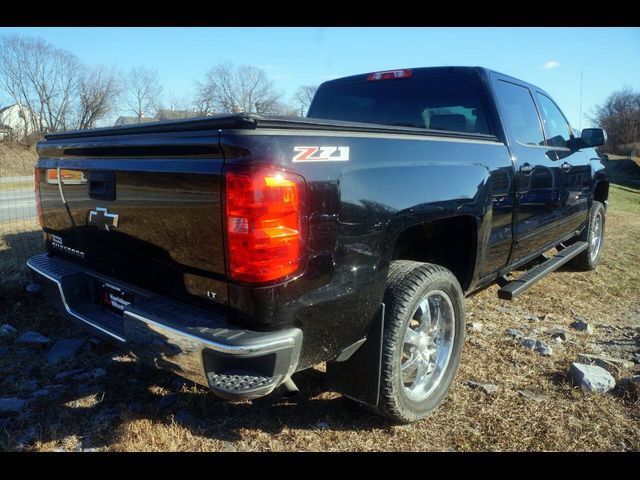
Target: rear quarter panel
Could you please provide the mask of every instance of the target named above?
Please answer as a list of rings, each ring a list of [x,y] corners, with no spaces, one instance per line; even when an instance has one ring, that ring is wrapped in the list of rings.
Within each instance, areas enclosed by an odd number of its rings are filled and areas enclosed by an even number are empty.
[[[498,169],[511,169],[511,160],[505,146],[498,142],[440,138],[436,137],[369,134],[348,135],[323,132],[291,132],[256,130],[255,132],[222,131],[221,146],[225,156],[225,168],[247,163],[272,165],[301,175],[306,179],[309,198],[309,255],[305,270],[299,277],[280,285],[258,288],[229,283],[229,306],[257,321],[298,326],[305,333],[300,369],[334,358],[343,349],[366,335],[372,320],[382,301],[388,268],[395,241],[402,231],[420,223],[460,215],[471,215],[476,221],[478,239],[473,278],[467,288],[479,283],[480,265],[491,247],[492,207],[491,172]],[[297,146],[326,146],[349,147],[349,159],[345,161],[293,161]],[[502,254],[494,256],[497,263],[506,262],[511,238],[509,232],[499,241]]]

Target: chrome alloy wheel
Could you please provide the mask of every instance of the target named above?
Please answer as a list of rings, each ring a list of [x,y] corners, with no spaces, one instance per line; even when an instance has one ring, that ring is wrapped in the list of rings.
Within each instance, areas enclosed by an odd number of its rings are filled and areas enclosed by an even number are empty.
[[[400,359],[402,380],[405,393],[411,400],[419,402],[428,397],[441,381],[451,358],[455,329],[455,313],[452,302],[448,295],[440,290],[435,290],[428,293],[418,304],[405,328],[402,354]]]
[[[599,253],[600,247],[602,242],[603,224],[602,214],[598,212],[595,217],[592,226],[591,224],[590,240],[589,238],[591,254],[590,252],[592,263],[596,259]]]

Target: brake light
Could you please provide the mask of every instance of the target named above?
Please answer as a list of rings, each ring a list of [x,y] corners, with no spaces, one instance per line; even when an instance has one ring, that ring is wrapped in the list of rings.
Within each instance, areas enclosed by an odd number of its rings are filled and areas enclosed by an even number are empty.
[[[370,81],[386,80],[393,79],[408,78],[412,76],[412,69],[401,69],[399,70],[393,70],[371,73],[368,75],[367,80]]]
[[[231,278],[239,281],[252,283],[267,282],[285,278],[297,272],[302,265],[306,257],[307,226],[306,199],[306,185],[303,177],[291,173],[274,170],[248,172],[226,172],[226,208],[229,269]]]
[[[41,203],[40,190],[40,184],[39,171],[37,167],[34,167],[34,188],[36,209],[39,223],[40,227],[44,227],[44,223]]]

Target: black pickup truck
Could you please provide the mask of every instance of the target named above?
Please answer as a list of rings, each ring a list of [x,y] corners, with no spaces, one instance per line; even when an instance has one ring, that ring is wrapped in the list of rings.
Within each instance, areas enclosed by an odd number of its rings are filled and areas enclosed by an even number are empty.
[[[511,299],[558,266],[570,261],[578,269],[594,269],[602,247],[609,184],[597,149],[607,138],[601,128],[575,132],[550,96],[539,88],[503,74],[477,67],[436,67],[377,72],[328,81],[320,86],[305,118],[286,118],[241,114],[51,134],[38,144],[39,158],[35,172],[37,207],[47,251],[27,260],[36,284],[29,286],[58,304],[74,320],[147,362],[202,384],[225,399],[248,399],[270,394],[274,389],[295,390],[291,375],[325,361],[328,386],[394,420],[405,423],[425,417],[441,402],[450,387],[459,364],[464,337],[464,297],[498,280],[500,298]],[[523,276],[510,282],[505,276],[513,270],[530,267]],[[555,247],[555,256],[539,259]]]

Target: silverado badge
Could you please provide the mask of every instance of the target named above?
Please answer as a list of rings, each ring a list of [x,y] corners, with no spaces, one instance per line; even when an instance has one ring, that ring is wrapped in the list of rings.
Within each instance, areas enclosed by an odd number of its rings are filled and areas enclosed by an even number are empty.
[[[112,228],[118,228],[118,223],[119,215],[115,213],[109,213],[107,208],[96,207],[96,209],[89,212],[88,225],[96,225],[99,229],[108,231]]]

